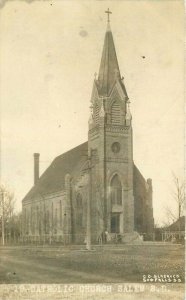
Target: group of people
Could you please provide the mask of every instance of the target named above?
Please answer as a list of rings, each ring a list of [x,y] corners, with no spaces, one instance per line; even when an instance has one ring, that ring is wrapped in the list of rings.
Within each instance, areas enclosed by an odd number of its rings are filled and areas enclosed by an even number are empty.
[[[111,234],[107,231],[103,231],[103,233],[102,231],[100,235],[99,235],[97,240],[99,245],[106,244],[108,241],[108,243],[111,242],[118,243],[122,242],[122,238],[121,234],[117,233]],[[86,244],[87,242],[87,238],[85,237],[84,243]]]
[[[122,238],[120,234],[115,233],[114,236],[108,233],[110,232],[107,231],[103,231],[98,237],[98,243],[101,245],[106,243],[109,242],[114,241],[112,242],[118,243],[122,241]]]
[[[104,244],[108,242],[110,238],[109,233],[107,231],[103,231],[98,237],[98,243],[100,244]]]

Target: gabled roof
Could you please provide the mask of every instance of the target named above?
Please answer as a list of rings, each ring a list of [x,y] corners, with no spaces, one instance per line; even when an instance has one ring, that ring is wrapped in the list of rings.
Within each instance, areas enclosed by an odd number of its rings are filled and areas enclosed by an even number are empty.
[[[177,221],[176,221],[173,223],[168,227],[167,228],[168,230],[173,231],[180,231],[178,230],[184,231],[185,229],[185,216],[180,217]]]
[[[25,197],[24,197],[23,201],[34,198],[38,195],[42,196],[42,195],[60,191],[64,189],[65,181],[65,175],[70,174],[71,176],[75,176],[79,174],[81,170],[83,164],[87,161],[88,147],[88,141],[82,144],[55,158],[51,164],[42,175],[35,186],[34,185]]]
[[[140,182],[143,186],[144,184],[144,189],[147,183],[145,179],[139,170],[136,166],[137,165],[133,164],[133,178],[134,182],[137,181],[135,182]],[[135,189],[135,184],[134,187]]]
[[[65,188],[65,178],[66,174],[70,174],[73,177],[79,176],[83,166],[87,160],[88,148],[88,141],[82,144],[55,158],[51,164],[41,176],[38,181],[36,185],[32,187],[22,201],[31,200],[38,196],[42,196],[48,194],[56,192],[61,191]],[[135,165],[133,166],[134,174],[134,190],[135,188],[135,182],[140,180],[144,188],[146,182],[144,178],[139,171]]]

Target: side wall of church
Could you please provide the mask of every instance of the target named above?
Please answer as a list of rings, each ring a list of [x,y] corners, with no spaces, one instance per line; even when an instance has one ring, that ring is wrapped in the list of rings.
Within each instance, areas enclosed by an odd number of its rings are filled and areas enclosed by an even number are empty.
[[[135,230],[141,234],[145,234],[147,237],[153,233],[154,223],[153,217],[152,198],[152,183],[150,179],[149,178],[146,182],[145,180],[135,165],[134,168],[134,214]]]
[[[72,242],[76,244],[81,244],[85,243],[86,234],[87,214],[87,207],[88,187],[85,185],[81,186],[77,186],[72,183],[72,192],[71,197],[72,206],[71,208],[72,218],[71,222],[72,226],[71,230],[72,238]]]
[[[41,195],[36,196],[34,199],[30,199],[23,202],[23,214],[22,231],[23,241],[30,242],[46,242],[50,243],[55,241],[56,242],[62,242],[67,243],[71,241],[71,235],[69,235],[71,228],[70,218],[66,198],[66,192],[62,191],[56,193],[48,194],[41,197]]]

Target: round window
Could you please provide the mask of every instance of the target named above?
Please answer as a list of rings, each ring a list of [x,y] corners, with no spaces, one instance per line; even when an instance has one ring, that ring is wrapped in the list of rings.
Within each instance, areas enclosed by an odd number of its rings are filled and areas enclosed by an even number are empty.
[[[114,142],[111,147],[111,148],[114,153],[118,153],[120,150],[120,144],[118,142]]]

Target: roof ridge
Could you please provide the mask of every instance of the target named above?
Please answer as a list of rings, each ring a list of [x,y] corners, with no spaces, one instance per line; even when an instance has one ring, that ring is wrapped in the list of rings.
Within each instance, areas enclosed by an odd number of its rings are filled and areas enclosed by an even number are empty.
[[[64,155],[68,154],[70,152],[75,150],[79,147],[89,142],[87,141],[83,143],[82,143],[75,147],[71,149],[70,149],[63,153],[55,157],[53,161],[51,162],[53,162],[58,158],[63,156]]]
[[[65,181],[65,175],[69,173],[73,176],[76,176],[77,172],[80,172],[81,164],[87,160],[86,154],[81,156],[81,151],[88,151],[88,141],[87,141],[79,145],[56,157],[47,168],[40,177],[36,185],[31,187],[29,191],[25,196],[22,201],[24,202],[28,199],[32,199],[41,195],[45,192],[47,194],[64,189]]]

